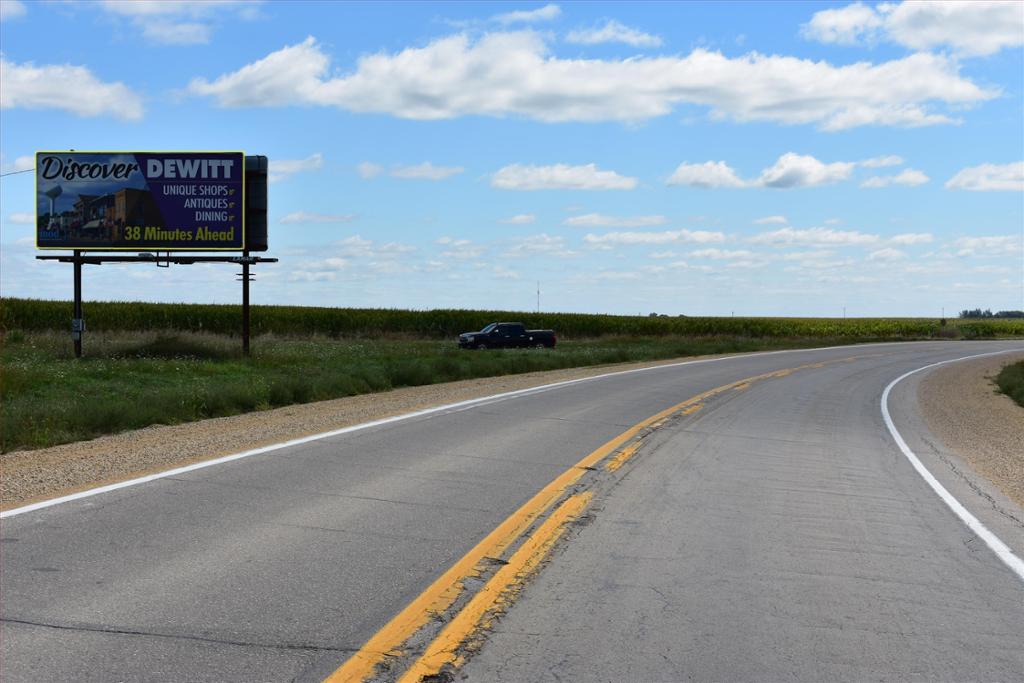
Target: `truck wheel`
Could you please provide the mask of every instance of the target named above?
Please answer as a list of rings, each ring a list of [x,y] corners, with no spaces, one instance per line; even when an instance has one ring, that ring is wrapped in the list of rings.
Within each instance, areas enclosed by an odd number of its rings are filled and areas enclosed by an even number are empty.
[[[533,346],[538,349],[542,349],[546,348],[546,345],[542,342],[538,342]]]
[[[489,347],[484,343],[480,343],[475,347],[479,350],[485,350]]]

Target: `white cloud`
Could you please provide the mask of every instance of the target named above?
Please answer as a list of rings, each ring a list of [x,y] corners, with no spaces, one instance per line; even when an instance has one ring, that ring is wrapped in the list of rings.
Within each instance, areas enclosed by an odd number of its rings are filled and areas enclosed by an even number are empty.
[[[304,159],[296,160],[285,160],[269,159],[268,164],[268,180],[271,182],[277,182],[287,179],[296,173],[317,170],[323,167],[323,155],[320,153],[315,153]]]
[[[868,245],[877,243],[880,239],[878,235],[867,234],[856,231],[842,231],[818,227],[806,229],[797,229],[786,227],[750,238],[749,242],[763,244],[802,244],[826,246],[845,246]]]
[[[779,215],[773,215],[754,220],[753,223],[756,224],[777,224],[786,225],[788,222],[785,216]]]
[[[536,216],[533,214],[518,214],[498,221],[503,224],[516,225],[522,225],[531,224],[536,221]]]
[[[726,238],[724,233],[707,231],[691,231],[684,229],[676,231],[652,232],[614,232],[601,235],[589,234],[584,237],[584,241],[592,245],[631,245],[681,243],[689,242],[702,243],[710,243],[723,242]]]
[[[933,241],[933,235],[929,233],[906,233],[893,236],[893,237],[888,240],[891,244],[902,245],[910,245],[930,243]]]
[[[31,155],[18,156],[12,164],[3,164],[0,167],[0,172],[7,174],[26,171],[34,169],[35,163],[35,158]]]
[[[852,162],[837,162],[826,164],[811,156],[790,152],[780,156],[773,166],[764,169],[756,180],[746,181],[739,177],[735,170],[722,161],[709,161],[702,164],[682,163],[667,181],[668,185],[686,185],[705,188],[718,188],[765,187],[779,189],[810,187],[838,182],[847,179],[856,165]],[[784,217],[769,217],[785,221]]]
[[[906,257],[905,253],[896,249],[887,247],[882,249],[871,252],[868,257],[868,261],[876,261],[889,262],[899,260]]]
[[[101,81],[86,67],[67,64],[36,66],[30,62],[20,64],[11,62],[0,56],[0,109],[18,108],[33,109],[62,109],[80,116],[110,115],[127,120],[137,120],[142,118],[143,110],[142,98],[121,82],[106,83]]]
[[[829,218],[824,221],[824,224],[829,225],[836,225],[842,223],[841,219],[835,218]]]
[[[537,234],[517,240],[513,246],[502,255],[513,258],[542,255],[561,257],[575,256],[576,252],[571,251],[567,246],[565,238],[558,236],[552,236],[545,234]]]
[[[533,23],[551,21],[558,18],[561,14],[561,10],[559,6],[555,4],[550,4],[535,10],[526,10],[514,11],[493,16],[491,20],[503,25],[508,25],[518,23]]]
[[[811,156],[798,154],[790,152],[780,156],[774,165],[762,171],[756,184],[766,187],[783,189],[790,188],[810,187],[837,182],[848,178],[855,165],[850,162],[838,162],[826,164]]]
[[[888,167],[903,164],[905,160],[901,157],[896,155],[884,155],[862,160],[857,164],[860,166],[870,168]]]
[[[145,38],[156,43],[176,45],[204,44],[210,42],[213,27],[209,22],[214,13],[226,11],[237,11],[238,15],[244,18],[259,4],[256,0],[104,0],[96,5],[110,14],[130,19],[136,27],[141,29]]]
[[[814,14],[811,20],[801,28],[801,33],[805,38],[822,42],[849,45],[856,44],[866,35],[882,26],[882,18],[870,7],[859,2],[845,7],[823,10]]]
[[[153,23],[143,23],[143,37],[158,43],[170,45],[182,45],[205,44],[210,42],[211,32],[211,27],[205,24],[190,22],[168,23],[160,21]]]
[[[1018,238],[1014,236],[982,236],[959,238],[954,243],[954,247],[958,249],[957,256],[993,256],[1013,253],[1019,250]]]
[[[598,212],[571,217],[565,220],[563,224],[574,227],[596,227],[629,228],[645,227],[662,225],[668,222],[667,217],[660,215],[625,217],[605,215]]]
[[[982,164],[978,166],[964,168],[944,184],[947,189],[955,189],[975,191],[1024,191],[1024,161],[1000,165],[994,164]]]
[[[872,8],[860,2],[841,8],[818,11],[802,29],[805,37],[827,43],[854,44],[885,39],[919,51],[948,48],[964,56],[990,55],[1004,48],[1024,45],[1024,15],[1017,1],[987,0],[917,0],[898,3],[881,3]]]
[[[633,190],[637,184],[637,179],[620,175],[613,171],[601,171],[594,163],[585,165],[573,166],[562,164],[543,166],[513,164],[502,168],[493,175],[491,182],[492,187],[508,190],[535,190],[552,189],[575,190]]]
[[[383,171],[383,167],[377,164],[370,162],[362,162],[357,165],[356,170],[361,177],[365,179],[371,179],[379,175]]]
[[[725,260],[744,259],[749,260],[757,257],[756,253],[746,250],[724,250],[716,248],[709,248],[690,252],[689,256],[696,258],[703,258],[715,260]]]
[[[723,161],[708,161],[702,164],[691,164],[684,162],[679,165],[667,181],[667,185],[684,185],[709,189],[718,188],[738,188],[746,186],[745,182],[737,176],[736,172]]]
[[[429,162],[424,162],[416,165],[400,165],[393,167],[389,174],[393,177],[407,179],[419,179],[437,181],[442,180],[461,173],[466,169],[460,166],[452,167],[436,166]]]
[[[566,41],[570,43],[582,44],[623,43],[636,47],[659,47],[663,41],[659,36],[645,33],[637,29],[632,28],[614,20],[608,20],[603,27],[598,28],[573,30],[566,37]]]
[[[486,252],[487,248],[485,245],[478,244],[466,239],[458,239],[446,236],[434,242],[444,248],[440,255],[445,258],[459,260],[465,260],[478,259]]]
[[[296,224],[311,223],[322,224],[345,223],[350,222],[356,218],[356,214],[342,214],[338,215],[313,213],[304,211],[297,211],[288,214],[280,219],[280,223],[285,224]]]
[[[883,188],[891,185],[914,186],[918,186],[926,183],[930,180],[927,175],[920,171],[908,168],[896,175],[890,176],[873,176],[861,183],[861,187],[866,188]]]
[[[0,4],[0,20],[7,20],[20,17],[25,15],[27,11],[24,3],[19,0],[3,0]]]
[[[955,110],[999,95],[999,89],[979,87],[961,75],[955,58],[922,52],[879,64],[861,63],[839,66],[820,61],[754,53],[734,58],[697,48],[688,55],[621,59],[562,59],[551,55],[545,36],[531,31],[487,33],[476,39],[461,33],[392,54],[380,53],[361,57],[354,71],[334,77],[329,58],[312,37],[212,80],[194,78],[188,88],[193,94],[213,97],[224,107],[306,105],[334,106],[352,112],[391,114],[402,118],[432,120],[471,115],[496,116],[519,115],[543,121],[640,121],[669,114],[676,105],[685,103],[709,107],[712,117],[742,121],[771,121],[786,124],[813,124],[830,131],[866,125],[922,126],[953,121],[934,106],[948,104]]]
[[[34,225],[36,222],[36,218],[34,214],[28,213],[11,213],[8,218],[8,223],[15,224]]]
[[[520,279],[520,274],[516,271],[510,269],[503,265],[499,264],[489,269],[489,276],[499,279],[510,280],[516,280]]]

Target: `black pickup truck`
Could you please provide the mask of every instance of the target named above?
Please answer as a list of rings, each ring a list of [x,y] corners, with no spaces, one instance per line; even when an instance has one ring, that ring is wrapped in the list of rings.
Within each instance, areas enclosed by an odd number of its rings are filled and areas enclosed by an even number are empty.
[[[460,334],[459,339],[460,348],[484,349],[495,348],[519,348],[523,347],[554,348],[557,340],[554,330],[527,330],[522,323],[499,322],[489,324],[480,331]]]

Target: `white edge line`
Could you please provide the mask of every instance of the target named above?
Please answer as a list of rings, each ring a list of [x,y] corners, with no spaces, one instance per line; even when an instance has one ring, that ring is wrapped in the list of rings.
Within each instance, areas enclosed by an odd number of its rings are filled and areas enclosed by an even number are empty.
[[[620,371],[560,382],[452,403],[373,421],[273,444],[148,475],[94,488],[0,512],[0,519],[5,519],[30,512],[89,497],[245,458],[318,440],[441,412],[470,407],[534,393],[540,393],[564,386],[622,375],[682,366],[730,360],[757,356],[851,348],[862,348],[906,344],[919,344],[923,342],[885,342],[883,343],[859,344],[739,354],[709,359],[692,360]]]
[[[957,517],[997,555],[1020,579],[1024,581],[1024,561],[1019,557],[998,537],[960,503],[931,473],[922,463],[906,443],[894,424],[888,408],[888,400],[891,390],[900,382],[906,378],[917,373],[937,366],[982,357],[1024,351],[1024,349],[1013,349],[968,356],[929,364],[901,375],[886,386],[881,397],[881,411],[887,428],[902,452],[914,468]]]

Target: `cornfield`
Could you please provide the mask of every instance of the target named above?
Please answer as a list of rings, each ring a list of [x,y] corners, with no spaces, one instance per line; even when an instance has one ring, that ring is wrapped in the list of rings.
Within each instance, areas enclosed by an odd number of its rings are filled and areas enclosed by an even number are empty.
[[[283,306],[253,306],[251,316],[252,334],[272,334],[284,337],[327,336],[337,338],[394,337],[443,340],[465,331],[477,330],[491,321],[518,321],[530,328],[552,328],[564,340],[606,337],[733,336],[756,338],[819,338],[906,339],[951,336],[969,338],[1024,336],[1024,319],[949,320],[944,329],[938,319],[912,318],[842,318],[649,317],[568,313],[529,313],[512,311],[365,309]],[[85,313],[88,330],[111,332],[165,330],[237,335],[241,327],[241,310],[238,305],[164,304],[133,302],[86,302]],[[12,298],[0,302],[0,330],[45,331],[70,329],[71,302]]]

